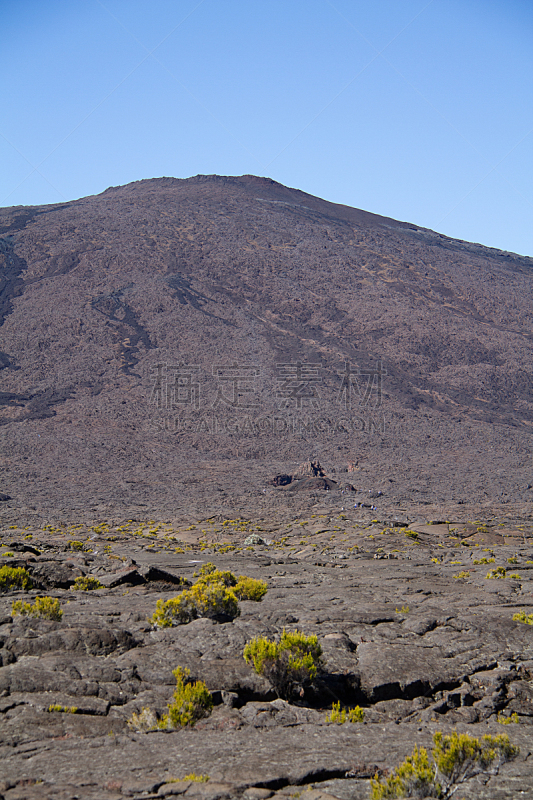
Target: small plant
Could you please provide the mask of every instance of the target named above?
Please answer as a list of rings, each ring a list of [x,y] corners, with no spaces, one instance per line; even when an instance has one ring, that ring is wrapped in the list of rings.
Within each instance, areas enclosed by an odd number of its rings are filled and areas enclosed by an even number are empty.
[[[6,591],[13,588],[26,590],[32,588],[32,581],[30,576],[26,569],[22,567],[10,567],[6,565],[0,567],[0,591]]]
[[[519,715],[514,711],[509,717],[505,717],[499,713],[497,719],[498,723],[505,725],[512,724],[519,724],[520,720]]]
[[[359,706],[348,710],[344,708],[341,710],[340,701],[333,704],[331,712],[326,717],[326,722],[329,722],[339,724],[344,724],[347,720],[352,723],[363,722],[364,718],[364,709]]]
[[[238,581],[233,590],[239,600],[249,600],[258,602],[262,600],[268,589],[267,583],[264,581],[240,575]]]
[[[510,564],[518,564],[519,562],[518,556],[516,555],[513,556],[508,558],[507,561]]]
[[[215,619],[232,619],[239,615],[238,600],[247,600],[260,601],[267,590],[267,584],[263,581],[244,576],[236,577],[231,571],[220,571],[210,562],[201,567],[199,573],[195,573],[197,580],[193,586],[176,597],[165,601],[161,599],[157,601],[156,610],[152,617],[152,623],[158,627],[169,627],[179,624],[184,624],[199,617],[207,617]]]
[[[198,775],[194,773],[191,773],[183,777],[182,781],[190,781],[194,782],[205,783],[209,781],[209,775]]]
[[[68,548],[75,551],[82,551],[86,548],[85,547],[83,542],[78,540],[68,540],[67,543]]]
[[[491,558],[487,559],[486,557],[482,557],[481,559],[477,559],[473,560],[473,564],[476,565],[486,564],[493,563],[495,562],[495,558]]]
[[[190,674],[190,670],[178,667],[172,672],[176,679],[177,685],[173,695],[174,699],[168,707],[170,712],[158,722],[158,728],[174,728],[192,726],[200,719],[210,714],[213,706],[212,697],[204,682],[198,681],[191,683],[186,681]]]
[[[46,596],[47,597],[36,597],[34,605],[20,600],[14,601],[12,605],[12,616],[16,615],[29,616],[59,621],[61,620],[63,613],[58,599]]]
[[[234,593],[222,584],[207,584],[199,581],[191,589],[183,591],[179,596],[165,601],[161,599],[157,601],[156,610],[152,617],[152,623],[158,627],[171,627],[177,624],[184,624],[199,617],[220,618],[224,617],[231,618],[238,616],[239,612],[237,599]]]
[[[510,577],[508,578],[516,580],[521,580],[521,578],[519,574],[515,573],[511,573],[506,577]]]
[[[98,579],[92,576],[78,576],[75,580],[73,585],[71,588],[76,591],[89,591],[104,588]]]
[[[529,625],[533,625],[533,614],[526,615],[525,611],[521,610],[521,611],[516,613],[512,616],[513,621],[518,621]]]
[[[252,664],[257,673],[266,677],[271,683],[278,696],[287,699],[291,697],[297,687],[303,695],[304,686],[313,682],[317,674],[322,651],[316,636],[307,636],[300,631],[288,632],[284,628],[279,644],[264,637],[257,637],[246,644],[243,653],[243,657],[248,664]]]
[[[172,672],[176,679],[176,687],[173,697],[173,702],[168,704],[169,711],[159,721],[155,712],[144,706],[139,714],[134,712],[128,721],[128,725],[131,729],[141,732],[164,729],[173,729],[181,727],[193,726],[200,719],[210,714],[213,706],[212,697],[204,682],[198,681],[192,683],[188,681],[190,670],[178,667]],[[184,778],[184,780],[192,780],[192,778]]]
[[[403,763],[388,777],[384,783],[378,778],[371,779],[372,795],[373,800],[381,800],[387,798],[418,797],[440,797],[440,784],[435,785],[435,771],[429,760],[427,750],[421,746],[420,750],[415,746],[412,755],[407,757]]]
[[[78,711],[78,707],[72,706],[71,707],[58,705],[59,704],[52,704],[48,707],[47,711],[51,713],[54,712],[63,713],[67,713],[76,714]]]
[[[454,579],[466,579],[470,577],[470,572],[468,571],[461,571],[457,575],[453,575]]]
[[[7,551],[0,555],[2,555],[2,557],[6,557],[6,558],[10,557],[14,557],[14,553],[10,551]]]
[[[433,763],[430,763],[427,750],[415,747],[413,753],[383,783],[377,776],[371,780],[373,800],[381,800],[387,798],[420,797],[435,797],[446,800],[452,796],[461,784],[478,774],[496,775],[502,763],[515,759],[519,752],[519,748],[511,744],[506,733],[495,736],[486,735],[479,739],[466,734],[453,733],[448,736],[436,731],[434,735]]]
[[[502,565],[496,568],[489,571],[486,576],[487,579],[502,579],[506,578],[507,574],[506,575],[506,570]]]
[[[396,610],[396,613],[406,614],[409,613],[409,609],[410,610],[408,605],[402,605],[402,606],[400,609],[396,607],[395,612]]]

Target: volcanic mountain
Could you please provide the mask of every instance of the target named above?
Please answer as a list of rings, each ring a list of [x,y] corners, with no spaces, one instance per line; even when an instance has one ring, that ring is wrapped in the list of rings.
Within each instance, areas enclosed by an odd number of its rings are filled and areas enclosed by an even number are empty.
[[[198,176],[184,180],[159,178],[108,189],[99,195],[61,204],[0,209],[0,401],[2,492],[11,498],[2,507],[58,511],[72,516],[74,510],[137,512],[184,508],[188,503],[212,511],[222,503],[260,502],[289,490],[268,483],[277,472],[291,474],[302,461],[319,458],[329,477],[341,484],[341,472],[357,492],[379,495],[376,504],[525,504],[533,499],[531,465],[533,410],[533,259],[445,237],[429,230],[323,200],[265,178]]]

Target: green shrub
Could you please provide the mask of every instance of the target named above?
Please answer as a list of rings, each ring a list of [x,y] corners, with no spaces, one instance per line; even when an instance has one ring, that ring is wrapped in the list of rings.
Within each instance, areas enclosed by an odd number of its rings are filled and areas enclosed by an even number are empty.
[[[195,573],[195,577],[199,578],[196,583],[200,582],[212,584],[213,583],[221,583],[227,587],[234,587],[237,583],[237,578],[230,570],[222,571],[218,570],[213,562],[209,562],[201,567],[199,573]]]
[[[58,599],[50,597],[36,597],[34,605],[20,600],[13,602],[12,607],[12,613],[14,616],[19,614],[25,616],[29,616],[54,620],[61,620],[63,613]]]
[[[192,683],[186,682],[190,674],[190,670],[179,667],[173,671],[177,684],[173,697],[174,701],[168,707],[170,712],[161,721],[159,727],[170,727],[174,728],[194,725],[196,721],[210,714],[213,706],[212,697],[204,682],[198,681]]]
[[[75,580],[72,589],[78,591],[89,591],[104,588],[103,586],[97,578],[90,576],[78,576]]]
[[[12,567],[5,565],[0,568],[0,591],[5,591],[14,588],[26,590],[32,588],[32,581],[30,576],[26,569],[22,567]]]
[[[501,566],[496,568],[489,571],[486,576],[487,579],[502,579],[506,578],[506,569]]]
[[[239,580],[231,571],[219,571],[210,561],[196,574],[197,580],[194,585],[177,596],[166,601],[158,600],[151,622],[158,627],[168,627],[187,623],[196,618],[205,617],[216,619],[233,619],[240,614],[238,599],[260,601],[267,590],[267,583],[240,575]]]
[[[198,775],[195,773],[191,773],[183,777],[182,781],[188,781],[204,783],[209,781],[209,775]]]
[[[401,608],[396,607],[396,613],[406,614],[409,613],[409,606],[404,604]]]
[[[358,706],[348,710],[344,708],[341,710],[340,701],[333,704],[331,712],[326,717],[326,722],[330,722],[338,724],[344,724],[347,720],[352,723],[361,722],[364,720],[364,709]]]
[[[219,618],[224,617],[234,618],[239,615],[238,602],[235,594],[221,583],[206,583],[199,581],[190,589],[184,591],[178,597],[169,599],[168,601],[158,600],[156,606],[156,610],[152,618],[152,622],[159,627],[169,627],[174,625],[187,623],[199,617]]]
[[[83,551],[84,549],[84,544],[82,541],[76,540],[69,540],[67,543],[68,548],[75,551]]]
[[[512,616],[513,621],[518,621],[529,625],[533,625],[533,614],[526,615],[525,611],[521,610],[521,611],[516,613]]]
[[[506,725],[511,724],[519,724],[520,720],[519,715],[514,711],[509,717],[505,717],[499,713],[497,719],[498,723]]]
[[[173,702],[168,704],[169,712],[158,721],[155,713],[148,708],[143,708],[140,714],[133,713],[132,717],[128,720],[129,727],[135,730],[145,732],[158,729],[173,729],[181,727],[192,726],[200,719],[210,714],[213,706],[212,697],[204,682],[198,681],[192,683],[187,681],[191,671],[185,668],[178,667],[172,672],[176,679],[176,688],[173,695]]]
[[[519,748],[511,744],[507,735],[483,736],[481,740],[466,734],[453,733],[448,736],[436,731],[434,735],[433,763],[430,763],[427,751],[423,748],[414,748],[413,754],[409,757],[383,782],[377,777],[371,780],[373,800],[381,800],[387,798],[422,797],[436,797],[445,800],[451,797],[462,783],[480,773],[496,775],[502,764],[515,758],[519,752]]]
[[[304,686],[312,683],[321,664],[320,660],[322,651],[316,636],[307,636],[300,631],[288,632],[284,628],[279,644],[264,637],[257,637],[246,644],[243,653],[243,657],[248,664],[252,664],[257,673],[266,677],[271,683],[278,696],[288,700],[298,686],[302,693]]]
[[[373,800],[382,800],[386,798],[423,797],[441,797],[441,791],[440,784],[435,784],[435,771],[429,760],[427,750],[421,746],[420,750],[415,746],[412,755],[407,757],[405,761],[382,783],[378,778],[371,779],[372,795]]]
[[[245,576],[239,576],[238,582],[236,584],[233,591],[239,600],[248,600],[260,602],[268,590],[267,583],[264,581],[255,579]]]
[[[53,704],[48,707],[47,711],[51,713],[53,712],[64,713],[68,713],[75,714],[78,712],[78,708],[74,706],[69,707],[56,704]]]

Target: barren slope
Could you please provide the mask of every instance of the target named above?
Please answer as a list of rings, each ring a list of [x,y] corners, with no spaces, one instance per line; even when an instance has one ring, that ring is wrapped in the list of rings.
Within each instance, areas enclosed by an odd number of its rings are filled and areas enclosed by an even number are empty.
[[[332,474],[354,464],[351,479],[357,489],[380,488],[384,503],[528,503],[531,495],[532,366],[533,306],[530,276],[533,260],[445,237],[428,230],[321,200],[263,178],[199,176],[185,180],[166,178],[143,181],[61,205],[0,210],[0,253],[3,275],[0,297],[2,486],[14,508],[61,509],[173,509],[193,501],[214,508],[227,496],[258,503],[270,476],[316,455]]]

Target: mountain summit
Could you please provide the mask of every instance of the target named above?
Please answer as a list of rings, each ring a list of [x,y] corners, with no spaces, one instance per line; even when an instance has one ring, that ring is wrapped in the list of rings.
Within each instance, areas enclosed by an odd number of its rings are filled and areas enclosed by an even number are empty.
[[[3,476],[0,487],[18,508],[107,509],[172,509],[191,502],[213,509],[228,496],[260,501],[269,480],[275,472],[292,473],[299,463],[319,457],[330,475],[350,470],[350,481],[358,491],[382,490],[384,503],[521,503],[529,501],[533,382],[532,259],[449,238],[426,229],[323,200],[262,177],[198,176],[188,179],[158,178],[107,189],[103,194],[57,205],[0,209],[0,410]]]

